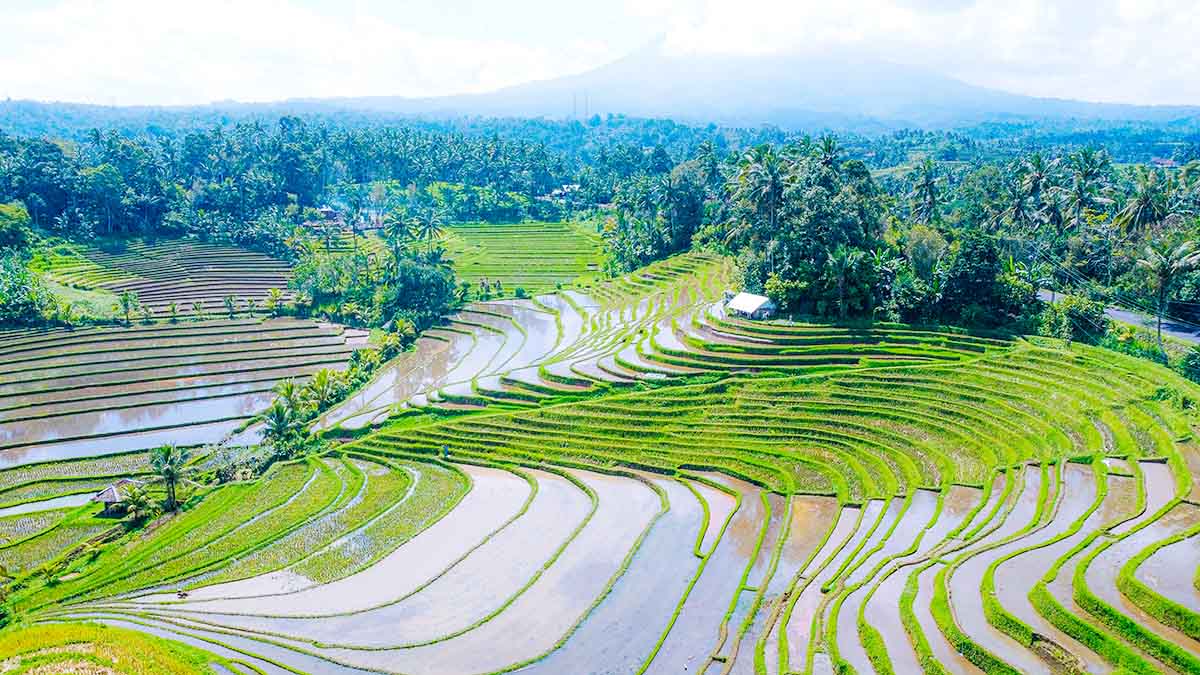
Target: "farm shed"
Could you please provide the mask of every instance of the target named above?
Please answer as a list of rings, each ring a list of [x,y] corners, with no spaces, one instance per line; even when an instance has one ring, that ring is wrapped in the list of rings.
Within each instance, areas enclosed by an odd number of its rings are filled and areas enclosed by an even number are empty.
[[[774,302],[764,296],[742,292],[738,292],[726,305],[726,309],[733,314],[753,319],[765,319],[774,316],[777,308]]]
[[[130,489],[141,484],[139,481],[123,478],[106,487],[94,496],[91,500],[93,502],[103,503],[106,512],[114,505],[118,505],[123,503]]]

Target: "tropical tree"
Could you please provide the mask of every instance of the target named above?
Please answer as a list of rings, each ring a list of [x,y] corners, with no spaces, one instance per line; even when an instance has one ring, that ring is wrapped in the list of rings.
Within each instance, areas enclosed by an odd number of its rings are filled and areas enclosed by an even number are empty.
[[[1149,285],[1156,298],[1157,338],[1160,352],[1163,348],[1162,335],[1162,322],[1168,300],[1175,284],[1186,274],[1196,269],[1200,262],[1200,254],[1195,241],[1186,241],[1176,246],[1164,242],[1148,244],[1144,250],[1143,256],[1137,260],[1137,266],[1145,271],[1149,277]]]
[[[153,516],[156,510],[155,506],[147,489],[141,485],[134,485],[127,490],[122,503],[128,520],[134,524],[139,523]]]
[[[414,228],[416,235],[419,239],[423,239],[427,242],[428,251],[432,252],[434,242],[442,236],[443,232],[443,213],[438,209],[430,208],[424,210],[415,217]]]
[[[1021,186],[1026,197],[1032,200],[1035,208],[1040,208],[1043,200],[1043,195],[1051,185],[1058,167],[1057,159],[1047,161],[1039,152],[1034,152],[1021,162]]]
[[[340,395],[340,386],[337,373],[327,368],[316,372],[305,387],[309,403],[318,411],[322,411]]]
[[[409,243],[413,238],[413,221],[403,208],[397,208],[388,212],[383,221],[382,231],[385,242],[394,260],[398,260]]]
[[[203,321],[207,316],[201,301],[193,301],[191,304],[191,310],[194,318],[199,321]]]
[[[916,220],[923,224],[930,224],[940,221],[940,209],[942,198],[939,184],[940,180],[937,174],[937,167],[931,159],[926,158],[919,169],[918,177],[912,193],[913,215]]]
[[[1114,220],[1125,230],[1139,232],[1163,220],[1168,214],[1168,204],[1167,179],[1161,171],[1149,169],[1143,166],[1134,168],[1132,189],[1126,201]]]
[[[827,134],[820,137],[817,142],[817,156],[820,163],[827,168],[836,168],[840,153],[840,148],[836,137],[831,134]]]
[[[177,497],[176,493],[177,485],[184,480],[188,471],[188,463],[191,459],[191,453],[190,449],[170,444],[156,447],[151,454],[151,469],[164,484],[166,491],[166,509],[172,511],[177,508]]]
[[[287,399],[279,397],[258,417],[264,424],[265,428],[264,432],[267,439],[277,446],[283,446],[296,439],[299,435],[301,424],[301,418],[296,409],[288,403]]]
[[[745,153],[738,162],[737,169],[730,181],[731,194],[734,201],[753,214],[758,223],[742,219],[726,235],[726,244],[748,233],[753,237],[763,225],[769,237],[775,232],[788,178],[788,163],[772,146],[765,144],[754,147]]]
[[[826,268],[832,277],[836,286],[839,317],[843,319],[847,317],[847,308],[845,300],[848,279],[856,272],[866,254],[861,250],[840,245],[833,250],[829,252],[826,261]]]
[[[273,390],[279,399],[283,400],[288,407],[295,411],[299,411],[303,405],[303,401],[302,388],[297,383],[294,378],[287,378],[276,383]]]
[[[167,306],[167,310],[169,317],[170,322],[174,323],[178,322],[178,304],[172,300]]]
[[[237,301],[235,295],[228,295],[223,298],[223,302],[227,312],[228,316],[231,320],[235,318]]]
[[[137,294],[129,290],[125,290],[118,296],[118,307],[123,313],[126,326],[131,325],[132,317],[133,313],[137,310],[140,304]]]

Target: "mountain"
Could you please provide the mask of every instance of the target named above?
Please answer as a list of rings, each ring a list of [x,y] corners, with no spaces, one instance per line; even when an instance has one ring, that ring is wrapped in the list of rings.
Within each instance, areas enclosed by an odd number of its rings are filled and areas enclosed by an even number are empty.
[[[1082,119],[1166,123],[1185,118],[1200,118],[1200,107],[1119,105],[1030,97],[974,86],[928,70],[845,54],[829,54],[817,57],[786,54],[755,56],[715,55],[672,55],[659,41],[617,61],[582,74],[514,86],[487,93],[430,98],[376,97],[296,100],[292,103],[330,106],[336,108],[426,116],[567,117],[609,113],[738,126],[773,124],[786,128],[831,128],[864,131],[906,127],[940,128],[1032,119]]]
[[[169,107],[143,106],[115,107],[24,101],[0,101],[0,130],[78,137],[91,128],[175,129],[292,114],[316,116],[345,122],[422,120],[426,122],[466,118],[584,118],[594,114],[619,114],[639,118],[667,118],[686,123],[747,127],[769,124],[791,131],[847,131],[872,134],[903,128],[946,129],[1037,121],[1069,132],[1137,123],[1188,135],[1200,133],[1200,107],[1119,105],[1024,96],[971,85],[929,70],[867,58],[853,53],[829,53],[819,56],[784,54],[754,56],[673,54],[659,41],[607,65],[576,75],[522,84],[486,93],[429,98],[381,97],[298,99],[267,103],[218,102],[201,106]]]

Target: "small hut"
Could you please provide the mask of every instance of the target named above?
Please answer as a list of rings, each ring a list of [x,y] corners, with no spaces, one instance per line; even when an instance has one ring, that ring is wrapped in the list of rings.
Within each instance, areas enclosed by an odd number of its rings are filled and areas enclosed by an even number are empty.
[[[104,504],[104,512],[108,513],[113,506],[118,506],[124,503],[126,497],[130,489],[142,484],[134,479],[122,478],[106,487],[94,496],[91,501],[95,503],[100,503]]]
[[[726,309],[734,315],[752,319],[765,319],[773,317],[777,309],[774,302],[764,296],[743,292],[739,292],[726,303]]]

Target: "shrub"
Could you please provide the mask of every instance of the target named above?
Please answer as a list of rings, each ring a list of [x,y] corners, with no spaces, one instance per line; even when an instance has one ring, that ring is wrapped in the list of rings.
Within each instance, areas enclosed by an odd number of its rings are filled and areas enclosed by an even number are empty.
[[[24,256],[15,251],[0,255],[0,324],[19,325],[29,325],[41,322],[45,311],[51,306],[51,296],[39,277],[29,270]]]

